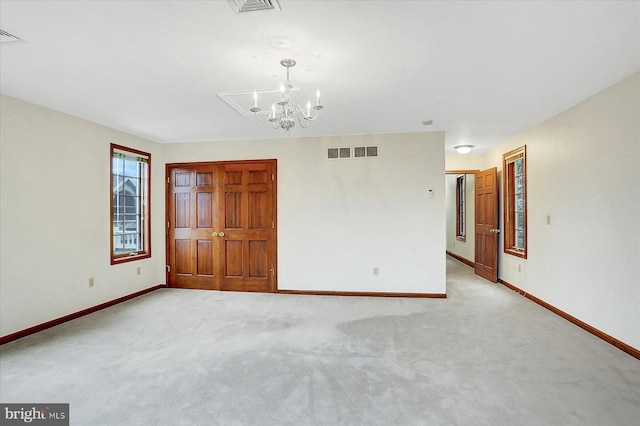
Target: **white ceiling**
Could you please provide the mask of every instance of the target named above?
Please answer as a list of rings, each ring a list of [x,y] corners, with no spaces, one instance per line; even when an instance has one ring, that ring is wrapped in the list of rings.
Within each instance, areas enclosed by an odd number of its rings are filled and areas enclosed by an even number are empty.
[[[276,89],[286,74],[279,60],[291,57],[299,64],[290,71],[293,83],[311,95],[320,87],[325,108],[319,120],[306,129],[294,128],[291,137],[436,131],[445,131],[448,154],[456,144],[474,144],[480,152],[494,146],[640,70],[640,1],[325,1],[280,0],[281,10],[236,14],[227,1],[0,1],[0,26],[25,41],[0,44],[0,89],[3,93],[159,142],[179,142],[274,138],[283,137],[283,132],[238,113],[217,97],[217,93]],[[422,120],[434,120],[432,126],[423,126]]]

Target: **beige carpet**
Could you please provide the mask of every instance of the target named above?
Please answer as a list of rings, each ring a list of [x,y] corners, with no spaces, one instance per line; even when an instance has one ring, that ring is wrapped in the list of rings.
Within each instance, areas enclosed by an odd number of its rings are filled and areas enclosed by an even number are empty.
[[[430,425],[636,425],[640,416],[640,362],[502,286],[476,278],[470,268],[448,258],[448,299],[418,299],[248,294],[171,289],[161,290],[3,346],[0,356],[0,401],[5,402],[70,402],[71,425]]]

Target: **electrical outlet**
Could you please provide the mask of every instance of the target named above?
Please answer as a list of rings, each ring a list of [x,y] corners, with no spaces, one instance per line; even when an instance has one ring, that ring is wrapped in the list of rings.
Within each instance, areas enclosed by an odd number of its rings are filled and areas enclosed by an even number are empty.
[[[94,279],[92,276],[88,281],[88,285],[90,288],[94,287]]]
[[[521,273],[521,265],[518,265],[518,272]]]
[[[378,276],[379,274],[379,269],[378,267],[374,267],[373,270],[373,274],[374,276]]]
[[[141,267],[137,267],[137,275],[141,275]]]

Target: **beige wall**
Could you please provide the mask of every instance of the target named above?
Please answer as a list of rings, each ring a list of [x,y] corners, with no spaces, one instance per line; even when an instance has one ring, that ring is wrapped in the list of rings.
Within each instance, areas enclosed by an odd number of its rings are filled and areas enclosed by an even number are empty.
[[[523,145],[527,146],[528,238],[528,260],[501,253],[499,259],[499,277],[610,335],[636,348],[640,346],[640,72],[630,77],[541,124],[515,137],[485,154],[463,159],[447,156],[447,169],[463,167],[481,169],[497,166],[501,177],[502,154]]]
[[[162,221],[153,221],[152,259],[110,266],[110,192],[109,171],[111,142],[143,150],[152,154],[152,199],[164,203],[162,177],[164,173],[159,146],[154,143],[7,96],[0,97],[0,169],[1,173],[0,234],[0,334],[5,335],[160,284],[164,283],[164,247]],[[89,276],[96,280],[93,288],[88,287]],[[142,275],[136,275],[138,265]]]
[[[446,293],[445,263],[444,134],[439,132],[391,135],[371,135],[313,138],[287,138],[272,140],[219,142],[163,145],[164,157],[167,162],[211,161],[274,158],[278,160],[278,283],[279,289],[300,290]],[[378,146],[380,157],[371,159],[327,160],[327,147]],[[434,189],[434,197],[429,199],[427,189]],[[373,275],[373,268],[378,268],[379,275]]]

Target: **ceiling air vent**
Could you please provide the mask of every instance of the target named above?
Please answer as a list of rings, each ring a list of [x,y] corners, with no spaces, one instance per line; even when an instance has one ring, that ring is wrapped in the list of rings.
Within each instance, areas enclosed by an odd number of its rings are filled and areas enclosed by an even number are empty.
[[[4,43],[9,42],[18,41],[22,40],[20,38],[8,32],[1,28],[0,29],[0,43]]]
[[[228,0],[229,3],[234,11],[238,13],[252,12],[256,11],[267,10],[281,10],[278,0]]]

